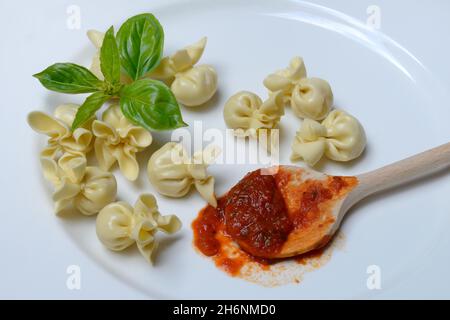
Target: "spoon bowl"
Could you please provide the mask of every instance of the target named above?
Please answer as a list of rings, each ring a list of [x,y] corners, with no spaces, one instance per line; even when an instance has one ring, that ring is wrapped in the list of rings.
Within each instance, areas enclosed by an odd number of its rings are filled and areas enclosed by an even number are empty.
[[[448,170],[450,163],[450,142],[435,148],[394,163],[373,171],[352,177],[329,176],[311,169],[292,166],[278,166],[277,175],[281,176],[284,180],[280,188],[286,203],[286,208],[292,220],[294,225],[285,242],[279,251],[263,258],[284,258],[299,255],[325,246],[337,231],[345,215],[355,203],[370,195],[428,175],[440,170]]]

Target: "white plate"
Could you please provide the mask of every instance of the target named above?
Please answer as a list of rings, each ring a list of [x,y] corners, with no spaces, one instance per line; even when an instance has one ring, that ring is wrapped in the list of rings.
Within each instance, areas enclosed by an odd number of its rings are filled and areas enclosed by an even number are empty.
[[[306,274],[301,283],[268,288],[230,277],[192,249],[190,223],[204,203],[194,191],[185,199],[170,200],[158,195],[161,212],[175,213],[183,220],[184,226],[179,236],[164,242],[154,267],[148,266],[135,249],[119,254],[108,251],[95,238],[95,218],[75,217],[60,219],[53,217],[49,190],[40,174],[37,155],[45,140],[35,135],[26,125],[25,115],[34,109],[51,111],[58,103],[69,101],[79,102],[82,98],[45,92],[30,75],[59,60],[87,63],[93,51],[83,33],[88,28],[106,29],[113,22],[117,27],[127,16],[146,11],[154,12],[165,28],[167,54],[206,35],[209,40],[202,62],[216,65],[220,79],[220,92],[209,107],[198,110],[182,109],[191,131],[195,120],[203,121],[203,128],[225,128],[222,117],[222,107],[228,96],[240,90],[251,90],[265,97],[262,81],[267,74],[286,65],[293,55],[304,56],[309,75],[325,78],[331,83],[335,96],[335,104],[355,115],[365,127],[368,139],[368,148],[359,160],[345,165],[328,162],[321,167],[323,171],[334,174],[351,175],[370,170],[448,141],[450,137],[447,79],[439,79],[441,69],[435,60],[427,59],[432,69],[381,30],[372,29],[365,24],[367,5],[342,4],[340,10],[357,15],[358,19],[328,7],[324,0],[321,5],[297,1],[205,1],[154,1],[150,4],[103,1],[80,1],[82,28],[78,30],[66,29],[66,20],[74,8],[47,4],[21,16],[11,14],[1,23],[4,30],[8,22],[15,26],[6,37],[13,52],[2,52],[3,83],[8,87],[1,112],[4,144],[2,195],[2,222],[1,247],[2,257],[0,297],[92,297],[133,298],[282,298],[449,297],[448,286],[450,279],[445,270],[450,264],[450,255],[441,248],[450,242],[446,229],[450,222],[450,177],[448,172],[371,198],[357,206],[344,222],[342,231],[345,236],[344,249],[335,251],[329,263],[316,271]],[[222,194],[255,165],[215,165],[209,171],[216,176],[216,193]],[[146,152],[141,157],[141,177],[136,185],[128,182],[117,172],[120,199],[134,202],[139,192],[154,192],[145,175],[145,163],[151,152]],[[289,147],[299,122],[288,109],[282,123],[281,163],[289,163]],[[385,21],[394,34],[402,32],[390,24],[390,14],[402,21],[401,5],[380,5],[382,29]],[[66,268],[70,265],[81,266],[82,290],[68,290]],[[366,284],[369,265],[378,265],[381,271],[381,290],[369,290]],[[169,134],[155,134],[155,148],[169,138]],[[436,59],[449,64],[443,57],[449,50],[447,43],[443,53],[435,52]],[[18,11],[20,5],[7,4],[5,10]],[[414,13],[424,9],[413,5]]]

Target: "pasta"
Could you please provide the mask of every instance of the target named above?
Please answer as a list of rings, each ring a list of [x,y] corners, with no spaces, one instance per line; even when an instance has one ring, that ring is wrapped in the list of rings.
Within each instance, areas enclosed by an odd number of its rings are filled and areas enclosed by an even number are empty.
[[[175,74],[175,79],[171,85],[171,89],[178,101],[182,103],[183,105],[192,107],[201,105],[210,100],[217,90],[217,74],[213,67],[209,65],[199,65],[191,68],[186,71]]]
[[[127,202],[118,202],[112,203],[102,209],[98,215],[96,221],[96,232],[99,239],[108,249],[115,251],[121,251],[135,243],[141,253],[149,263],[152,263],[157,243],[155,235],[158,230],[170,234],[174,233],[181,228],[181,222],[175,215],[163,216],[159,212],[156,200],[154,196],[150,194],[143,194],[138,199],[133,209]]]
[[[96,47],[94,48],[100,49],[102,45],[105,34],[105,33],[102,32],[97,30],[88,30],[87,33],[87,35],[92,44]]]
[[[151,72],[148,76],[155,79],[162,80],[167,80],[171,81],[175,77],[176,73],[182,72],[187,70],[194,66],[200,59],[204,51],[207,42],[207,38],[203,37],[199,41],[180,50],[171,56],[165,57],[163,58],[157,68]]]
[[[271,74],[264,79],[264,85],[269,91],[271,93],[279,91],[283,92],[284,103],[288,104],[291,99],[292,92],[297,82],[306,77],[306,70],[303,59],[299,57],[292,58],[288,67],[284,69],[276,71],[275,73]]]
[[[169,142],[154,153],[149,160],[147,170],[149,180],[159,193],[167,196],[176,198],[185,196],[193,185],[204,199],[210,204],[215,207],[217,204],[214,192],[214,177],[207,174],[207,167],[220,152],[216,147],[207,147],[204,151],[194,154],[193,158],[189,159],[186,151],[181,144],[173,142]]]
[[[141,127],[136,126],[127,120],[121,111],[119,105],[113,104],[102,114],[102,121],[95,120],[92,125],[93,132],[96,137],[95,146],[95,153],[100,166],[104,170],[109,170],[113,164],[117,161],[120,169],[123,174],[128,180],[133,181],[138,177],[139,171],[139,166],[136,159],[136,153],[142,151],[152,143],[152,136],[148,131]]]
[[[79,105],[71,104],[64,104],[59,106],[55,109],[54,116],[51,116],[39,111],[33,111],[28,116],[28,122],[31,128],[37,132],[47,135],[49,137],[47,145],[41,152],[41,157],[56,159],[66,153],[76,154],[80,156],[84,156],[92,149],[93,141],[93,135],[91,131],[92,120],[87,122],[84,126],[75,129],[72,133],[71,126]]]
[[[88,30],[87,35],[89,39],[94,46],[97,50],[97,51],[92,60],[90,70],[93,73],[100,79],[103,81],[104,77],[101,71],[100,62],[100,49],[102,45],[105,33],[95,30]]]
[[[318,78],[303,78],[295,86],[292,92],[291,101],[291,107],[294,113],[300,118],[307,118],[315,120],[319,120],[324,119],[331,109],[333,102],[333,94],[330,85],[325,80]]]
[[[83,215],[92,215],[97,213],[106,205],[114,201],[117,191],[117,186],[115,178],[111,173],[103,171],[96,167],[90,167],[86,166],[86,159],[77,155],[67,154],[61,157],[58,161],[48,158],[42,158],[41,161],[46,179],[52,182],[55,188],[53,195],[53,199],[55,203],[55,213],[59,214],[69,208],[73,207],[79,210]]]
[[[246,91],[241,91],[229,98],[224,107],[224,119],[228,127],[240,131],[245,131],[244,135],[252,134],[259,129],[271,129],[276,127],[279,122],[281,117],[284,113],[283,92],[279,91],[273,94],[264,102],[254,93]]]
[[[203,54],[206,44],[208,38],[204,37],[197,42],[180,50],[173,55],[163,58],[157,68],[150,73],[147,77],[166,81],[170,86],[177,100],[184,105],[190,107],[201,105],[210,100],[217,90],[217,74],[214,68],[209,65],[201,65],[195,66]]]
[[[290,105],[295,115],[301,118],[307,118],[315,120],[320,120],[326,117],[330,110],[333,103],[333,94],[330,85],[325,80],[318,78],[307,78],[306,69],[302,57],[294,57],[290,62],[289,66],[285,69],[279,70],[265,78],[264,84],[271,94],[278,91],[282,91],[283,95],[284,103]]]
[[[334,110],[324,119],[322,123],[309,119],[305,119],[301,127],[298,131],[292,145],[292,150],[291,161],[302,159],[309,165],[314,166],[324,155],[330,159],[337,161],[350,161],[360,156],[364,149],[366,144],[366,136],[363,128],[357,119],[342,110]]]
[[[89,68],[91,72],[101,80],[105,80],[101,70],[100,57],[100,51],[103,41],[105,33],[95,30],[88,30],[87,35],[89,39],[94,46],[97,50],[92,60],[90,68]],[[125,74],[121,72],[121,83],[128,84],[126,83],[131,83],[131,79]]]

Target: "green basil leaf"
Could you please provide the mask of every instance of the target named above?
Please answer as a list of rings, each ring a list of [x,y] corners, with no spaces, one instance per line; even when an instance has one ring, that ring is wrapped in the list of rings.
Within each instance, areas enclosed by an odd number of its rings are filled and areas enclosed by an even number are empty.
[[[120,62],[119,51],[116,40],[114,34],[114,30],[111,26],[105,34],[103,42],[100,51],[100,62],[101,70],[106,82],[107,82],[113,86],[120,84],[120,69],[121,67]]]
[[[104,92],[95,92],[87,98],[84,102],[79,108],[72,124],[72,130],[74,130],[82,125],[87,121],[94,115],[96,111],[100,109],[103,104],[109,99],[111,98],[111,95],[107,94]]]
[[[71,63],[56,63],[39,73],[34,75],[41,83],[47,89],[58,92],[75,94],[80,93],[87,93],[102,90],[103,82],[96,77],[93,73],[84,67]]]
[[[135,16],[127,20],[120,28],[117,34],[117,38],[122,66],[125,71],[133,80],[137,80],[147,73],[152,70],[158,65],[163,53],[164,39],[164,32],[162,27],[157,19],[153,15],[148,13]]]
[[[123,113],[130,121],[149,130],[170,130],[188,125],[183,120],[177,100],[170,89],[163,83],[159,81],[150,79],[142,79],[122,87],[120,94],[120,106]]]

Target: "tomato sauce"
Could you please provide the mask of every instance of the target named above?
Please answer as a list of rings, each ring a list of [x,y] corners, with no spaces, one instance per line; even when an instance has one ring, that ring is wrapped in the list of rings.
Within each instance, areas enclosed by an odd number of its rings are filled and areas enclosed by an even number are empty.
[[[288,215],[283,197],[276,183],[275,177],[271,174],[263,175],[257,170],[249,174],[228,192],[224,212],[226,231],[244,250],[255,256],[268,256],[279,251],[293,228],[293,224]]]
[[[217,209],[209,205],[202,210],[192,224],[195,247],[206,256],[212,257],[216,265],[232,275],[238,275],[243,266],[250,262],[256,262],[263,268],[267,268],[281,259],[266,259],[258,257],[272,256],[281,250],[289,235],[292,231],[308,227],[320,220],[319,228],[326,223],[333,222],[322,219],[321,215],[328,207],[332,208],[332,202],[341,197],[358,183],[355,177],[328,177],[324,180],[303,179],[301,184],[297,186],[292,186],[291,180],[300,177],[297,171],[280,170],[272,174],[261,174],[261,170],[256,170],[248,174],[240,181],[225,195],[218,199]],[[321,249],[293,258],[302,264],[310,257],[316,257],[322,253]],[[320,246],[325,246],[330,238],[326,238]]]
[[[195,246],[206,256],[212,256],[216,255],[219,251],[220,247],[220,243],[216,236],[220,229],[223,229],[223,204],[226,199],[222,198],[218,200],[218,204],[217,209],[209,205],[202,210],[199,215],[197,219],[193,222],[192,226],[195,233],[194,242]]]

